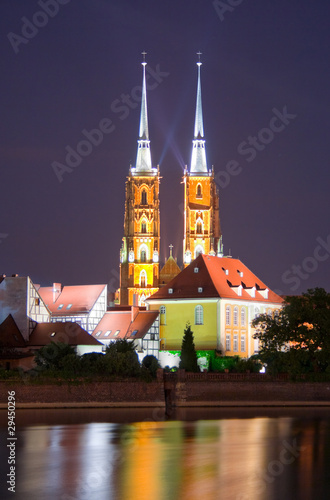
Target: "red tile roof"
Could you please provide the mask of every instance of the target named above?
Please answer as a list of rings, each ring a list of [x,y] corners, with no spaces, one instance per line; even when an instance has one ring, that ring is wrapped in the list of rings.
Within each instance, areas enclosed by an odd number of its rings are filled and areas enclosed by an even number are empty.
[[[160,314],[156,311],[142,311],[140,310],[134,318],[133,323],[131,311],[107,311],[100,322],[95,329],[92,336],[100,340],[113,340],[127,338],[125,339],[143,338],[146,334],[158,316]],[[135,330],[136,334],[132,335]]]
[[[147,299],[147,302],[158,299],[201,298],[210,298],[214,297],[238,299],[252,301],[262,301],[282,304],[283,300],[280,296],[268,289],[268,298],[265,297],[267,286],[248,269],[240,260],[227,257],[219,257],[207,255],[199,255],[191,264],[184,269],[181,273],[153,295]],[[252,290],[255,286],[255,298],[247,290]],[[241,296],[237,293],[240,286],[242,287]],[[173,293],[169,293],[169,289],[173,289]],[[195,272],[195,268],[198,268],[198,272]]]
[[[37,324],[32,332],[29,340],[27,343],[28,346],[41,346],[49,344],[51,342],[62,342],[73,346],[80,345],[98,345],[102,344],[76,323],[72,322],[54,322],[52,323],[41,323]]]
[[[54,296],[53,287],[41,287],[38,291],[41,297],[51,312],[54,316],[58,315],[59,316],[81,313],[88,313],[92,308],[100,295],[104,289],[106,285],[82,285],[80,286],[64,286],[60,294],[56,294]],[[62,305],[60,309],[58,307]],[[71,303],[72,305],[68,308]]]

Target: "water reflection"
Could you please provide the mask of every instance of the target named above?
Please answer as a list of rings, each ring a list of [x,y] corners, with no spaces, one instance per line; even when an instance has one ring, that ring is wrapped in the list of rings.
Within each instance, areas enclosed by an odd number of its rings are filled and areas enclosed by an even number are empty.
[[[21,428],[18,434],[17,458],[18,462],[16,499],[39,500],[177,500],[257,500],[300,499],[304,500],[329,498],[330,476],[330,418],[263,417],[259,418],[203,420],[190,422],[180,421],[154,421],[148,420],[124,424],[103,422],[72,425],[29,425]],[[1,449],[1,478],[7,474]],[[1,499],[12,498],[12,494],[3,493]]]

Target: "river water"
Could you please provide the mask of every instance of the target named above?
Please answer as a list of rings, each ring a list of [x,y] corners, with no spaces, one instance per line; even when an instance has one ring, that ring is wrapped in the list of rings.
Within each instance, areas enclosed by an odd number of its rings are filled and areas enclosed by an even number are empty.
[[[180,410],[168,417],[162,409],[138,410],[84,410],[16,410],[15,473],[15,493],[8,491],[5,476],[9,473],[6,419],[5,409],[0,411],[1,447],[0,451],[1,499],[30,500],[263,500],[321,500],[330,498],[330,409],[210,409]]]

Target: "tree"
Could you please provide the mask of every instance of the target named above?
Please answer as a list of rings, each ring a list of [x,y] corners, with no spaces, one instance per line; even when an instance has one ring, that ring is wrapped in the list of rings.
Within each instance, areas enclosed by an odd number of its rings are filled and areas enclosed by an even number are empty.
[[[197,355],[195,349],[193,333],[189,323],[187,323],[184,332],[181,349],[181,359],[179,367],[187,371],[192,372],[199,372],[199,367],[197,361]]]
[[[142,366],[146,368],[148,370],[152,377],[156,377],[157,371],[160,367],[160,365],[157,358],[153,355],[148,355],[144,357],[142,361]]]
[[[66,343],[52,341],[38,350],[35,356],[35,359],[37,366],[47,369],[59,370],[63,369],[65,363],[65,359],[67,356],[71,356],[71,360],[78,358],[74,348]]]
[[[135,351],[135,347],[134,342],[131,342],[125,339],[120,339],[110,344],[106,349],[106,353],[104,357],[104,369],[106,374],[127,377],[134,377],[140,375],[141,369],[137,354]]]
[[[262,361],[267,363],[273,371],[286,371],[292,374],[330,370],[330,294],[321,288],[310,289],[301,296],[287,297],[283,307],[274,317],[263,313],[252,321],[252,326],[256,328],[255,338],[260,340],[260,349],[259,356]]]

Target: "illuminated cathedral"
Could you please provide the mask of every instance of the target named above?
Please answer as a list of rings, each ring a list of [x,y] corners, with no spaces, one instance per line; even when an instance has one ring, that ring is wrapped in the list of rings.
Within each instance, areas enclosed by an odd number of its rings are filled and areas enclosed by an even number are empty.
[[[138,296],[138,305],[144,305],[145,300],[159,289],[166,282],[159,279],[160,219],[159,196],[160,173],[159,168],[152,165],[148,124],[146,78],[146,64],[145,59],[142,63],[143,73],[142,95],[139,132],[136,162],[135,166],[130,167],[126,183],[124,230],[120,259],[120,279],[119,300],[121,305],[133,305],[133,297]],[[197,63],[198,71],[197,92],[194,135],[190,168],[184,171],[184,222],[183,261],[185,267],[200,254],[222,256],[222,244],[219,215],[219,197],[214,178],[214,170],[207,167],[202,110],[201,81],[201,64],[200,59]],[[175,263],[167,262],[162,271],[166,276],[169,268],[174,269],[176,275],[179,269]]]

